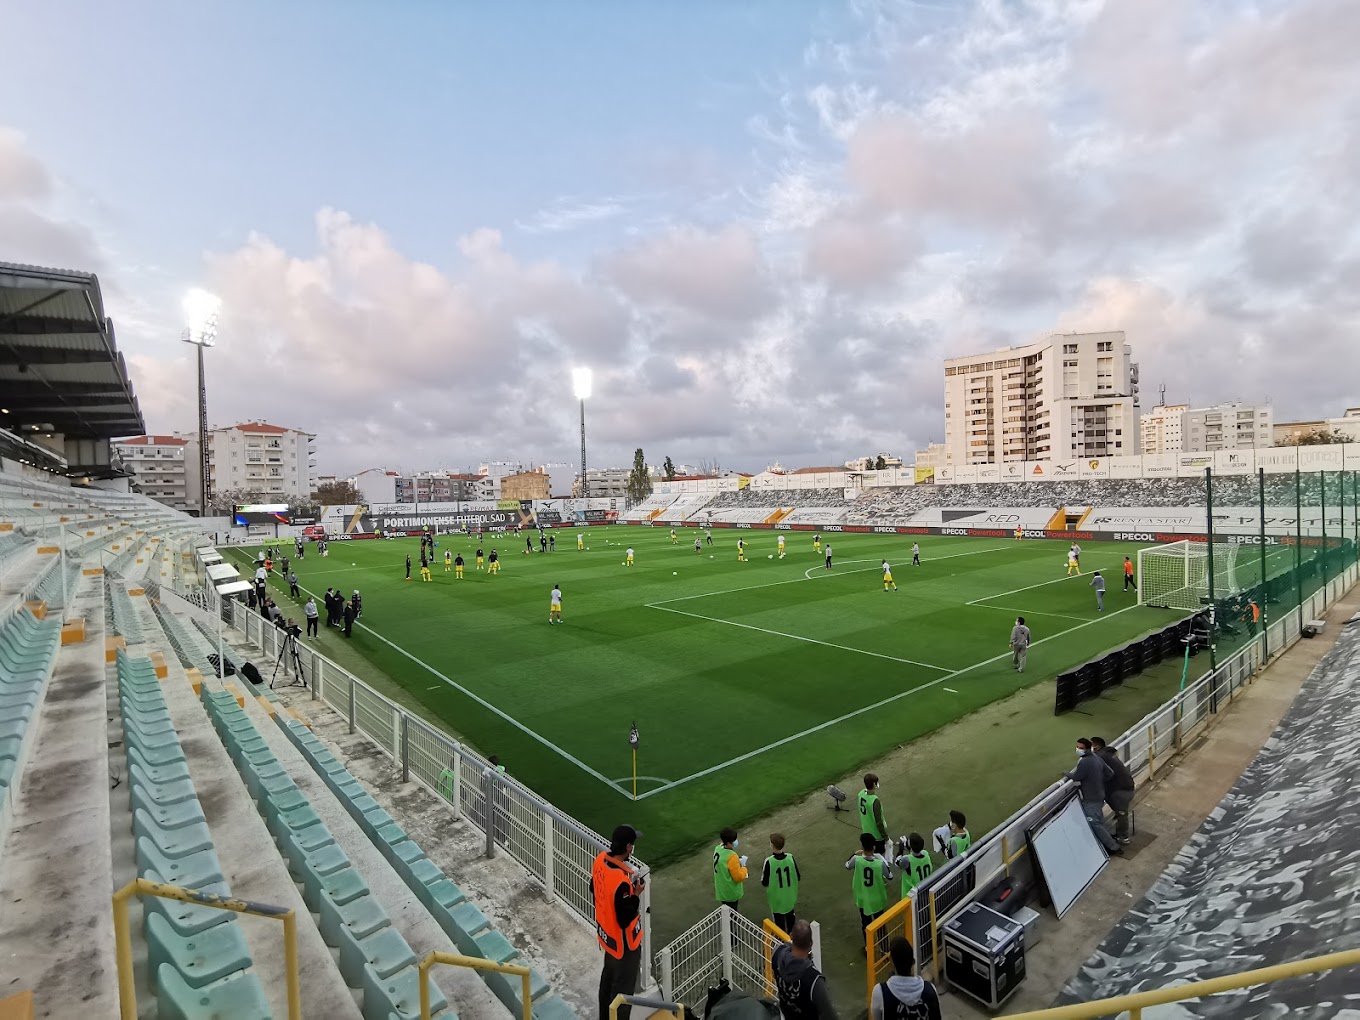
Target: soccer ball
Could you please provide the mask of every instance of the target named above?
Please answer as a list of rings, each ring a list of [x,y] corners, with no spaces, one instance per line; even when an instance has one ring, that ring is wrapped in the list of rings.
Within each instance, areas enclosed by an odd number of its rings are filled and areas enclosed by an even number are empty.
[[[351,565],[353,567],[357,567],[357,563],[353,563],[353,561]]]
[[[767,558],[772,559],[774,558],[773,554],[769,554],[768,553]]]
[[[626,567],[626,561],[624,561],[620,563],[622,564],[620,565],[625,565]]]
[[[716,557],[712,554],[710,554],[710,559],[712,559]]]
[[[674,571],[673,572],[673,576],[678,576],[678,572]]]

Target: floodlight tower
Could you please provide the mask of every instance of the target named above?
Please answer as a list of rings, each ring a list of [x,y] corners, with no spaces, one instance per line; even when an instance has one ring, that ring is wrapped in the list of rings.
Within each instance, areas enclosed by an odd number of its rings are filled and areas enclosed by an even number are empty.
[[[591,396],[593,378],[591,369],[587,367],[579,367],[572,370],[573,390],[580,403],[581,467],[581,495],[586,502],[584,506],[588,509],[589,492],[587,466],[585,416],[585,400]]]
[[[216,345],[218,317],[221,306],[220,298],[196,287],[188,292],[182,302],[186,325],[181,337],[182,341],[196,346],[197,360],[199,434],[201,483],[200,488],[200,517],[209,513],[210,486],[209,473],[210,460],[207,433],[206,391],[204,365],[204,349]]]

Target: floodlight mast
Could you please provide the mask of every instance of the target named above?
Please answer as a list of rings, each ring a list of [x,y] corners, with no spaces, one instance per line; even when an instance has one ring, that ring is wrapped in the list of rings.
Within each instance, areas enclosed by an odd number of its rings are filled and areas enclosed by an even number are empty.
[[[188,292],[182,302],[186,325],[181,337],[182,341],[196,346],[197,364],[199,429],[200,481],[200,517],[208,514],[211,491],[209,472],[210,459],[207,435],[206,392],[203,349],[216,345],[218,318],[221,305],[220,299],[207,291],[195,288]]]
[[[589,488],[588,484],[585,415],[585,400],[591,396],[593,379],[592,370],[587,367],[579,367],[572,370],[573,390],[580,403],[581,471],[581,494],[584,501],[583,508],[588,510]]]

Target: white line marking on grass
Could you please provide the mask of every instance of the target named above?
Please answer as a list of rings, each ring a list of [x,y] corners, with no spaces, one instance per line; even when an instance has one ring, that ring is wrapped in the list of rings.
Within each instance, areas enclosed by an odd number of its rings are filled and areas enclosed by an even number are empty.
[[[949,693],[956,694],[959,692],[954,689],[945,687],[941,690],[943,690]]]
[[[695,773],[689,776],[640,795],[639,800],[658,794],[707,776],[838,724],[942,684],[954,677],[1012,656],[1012,651],[1007,651],[906,691],[901,692],[799,732]],[[1053,634],[1032,643],[1032,647],[1106,620],[1122,613],[1139,607],[1132,606]]]
[[[528,727],[474,692],[456,682],[438,670],[361,622],[355,621],[355,627],[367,632],[436,677],[519,730],[625,797],[631,797],[631,792],[608,778],[567,751]],[[310,589],[302,588],[310,594],[315,595]]]
[[[1042,612],[1031,609],[995,605],[983,602],[973,602],[967,604],[972,607],[993,609],[1016,613],[1018,615],[1046,617],[1073,620],[1084,622],[1091,618],[1066,614]]]
[[[942,672],[949,672],[950,668],[915,660],[899,657],[803,636],[764,628],[752,625],[670,608],[659,605],[648,606],[679,615],[740,628],[776,636],[902,663],[916,665]]]
[[[996,593],[965,603],[965,605],[971,606],[1019,593],[1070,580],[1088,578],[1090,574],[1105,568],[1097,568],[1084,574],[1070,575],[1000,593]]]

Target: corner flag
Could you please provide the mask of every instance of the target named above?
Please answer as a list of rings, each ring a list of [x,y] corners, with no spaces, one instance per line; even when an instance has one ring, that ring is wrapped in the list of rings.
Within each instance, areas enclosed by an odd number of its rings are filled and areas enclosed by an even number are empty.
[[[628,739],[628,742],[631,747],[636,750],[639,745],[639,731],[634,720]]]

